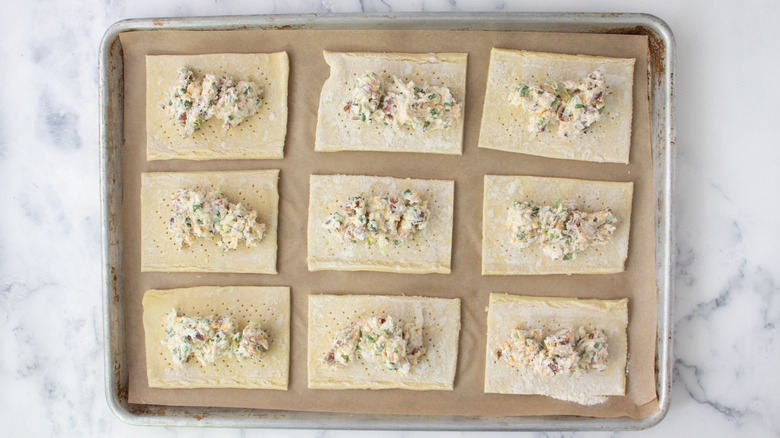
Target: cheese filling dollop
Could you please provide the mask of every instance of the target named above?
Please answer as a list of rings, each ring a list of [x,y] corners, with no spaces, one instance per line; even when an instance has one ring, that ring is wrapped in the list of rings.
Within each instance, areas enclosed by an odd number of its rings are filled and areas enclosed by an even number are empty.
[[[358,356],[382,369],[407,374],[413,365],[417,364],[426,351],[423,346],[422,329],[411,323],[403,324],[395,322],[390,315],[380,317],[367,317],[354,324],[347,326],[338,332],[330,350],[325,355],[323,362],[340,368],[355,362]]]
[[[182,134],[184,138],[190,137],[207,120],[213,117],[222,120],[224,129],[229,129],[236,126],[260,109],[262,102],[260,95],[263,90],[253,82],[247,81],[235,81],[232,77],[207,74],[201,79],[197,79],[193,71],[186,67],[179,69],[178,75],[166,92],[166,96],[161,102],[162,107],[174,121],[184,128]]]
[[[268,350],[270,345],[269,336],[256,320],[251,320],[242,331],[238,331],[238,325],[232,316],[207,316],[203,317],[179,316],[174,309],[165,317],[167,339],[163,343],[169,350],[175,363],[181,366],[194,358],[204,365],[214,363],[218,358],[235,356],[239,359],[248,358],[261,358],[264,352]]]
[[[561,328],[554,332],[545,334],[542,329],[527,329],[515,328],[505,343],[496,350],[496,354],[499,359],[503,359],[512,366],[538,374],[547,376],[564,375],[571,375],[578,376],[591,371],[602,372],[607,369],[608,350],[606,330],[590,331],[580,327],[576,329],[570,328]]]
[[[219,247],[225,251],[237,248],[240,241],[244,242],[247,248],[255,247],[261,242],[265,235],[266,225],[257,221],[257,211],[248,209],[240,203],[236,204],[231,203],[223,193],[218,190],[181,189],[176,192],[172,198],[173,214],[168,223],[168,228],[178,249],[191,245],[196,238],[220,236]]]
[[[369,71],[358,78],[351,91],[351,98],[343,108],[355,121],[381,123],[397,129],[406,126],[428,130],[448,128],[461,117],[462,103],[456,101],[450,89],[446,87],[436,86],[418,86],[413,81],[405,82],[394,76],[391,81],[385,81],[375,73]]]
[[[604,109],[604,97],[606,89],[604,76],[598,69],[579,81],[567,81],[561,82],[549,81],[532,84],[524,84],[512,90],[508,96],[509,103],[531,114],[527,130],[534,136],[541,132],[546,131],[549,124],[555,120],[558,124],[557,135],[563,137],[576,136],[586,133],[588,128],[599,120]]]
[[[397,247],[404,246],[409,238],[417,232],[425,229],[431,216],[427,203],[416,190],[407,189],[400,195],[384,195],[366,199],[361,195],[357,195],[344,202],[341,209],[328,216],[322,224],[324,228],[339,235],[343,240],[353,242],[366,241],[369,246],[377,243],[384,252],[388,241]]]
[[[543,252],[553,260],[571,260],[576,258],[577,253],[595,245],[604,245],[612,241],[618,220],[609,208],[592,213],[581,211],[571,205],[566,206],[559,198],[553,206],[545,205],[537,205],[530,201],[515,201],[508,211],[506,225],[510,229],[511,241],[520,249],[528,248],[534,243],[538,243]]]

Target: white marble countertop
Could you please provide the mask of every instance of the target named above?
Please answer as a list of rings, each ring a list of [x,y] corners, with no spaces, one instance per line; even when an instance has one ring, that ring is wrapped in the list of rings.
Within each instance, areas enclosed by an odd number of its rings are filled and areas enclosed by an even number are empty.
[[[434,11],[562,11],[647,12],[666,20],[675,34],[678,51],[676,85],[677,163],[674,288],[674,380],[670,413],[658,426],[638,434],[654,436],[780,436],[780,381],[776,377],[780,354],[777,325],[780,320],[780,233],[774,223],[780,215],[780,206],[759,201],[766,193],[774,200],[780,187],[780,148],[767,129],[779,123],[768,104],[780,100],[780,88],[772,85],[780,65],[780,27],[776,26],[780,3],[763,1],[730,2],[659,0],[653,3],[596,1],[422,0],[293,0],[266,2],[234,1],[66,0],[6,2],[0,21],[0,149],[0,203],[7,206],[0,233],[0,435],[11,436],[213,436],[285,436],[294,437],[363,436],[362,432],[165,428],[128,426],[110,412],[104,389],[99,191],[97,58],[101,36],[112,23],[125,18],[237,14]],[[371,432],[376,437],[416,437],[420,432]],[[469,433],[443,432],[436,436],[475,435]],[[608,436],[609,432],[588,432],[581,435]],[[490,436],[519,436],[523,433],[497,433]]]

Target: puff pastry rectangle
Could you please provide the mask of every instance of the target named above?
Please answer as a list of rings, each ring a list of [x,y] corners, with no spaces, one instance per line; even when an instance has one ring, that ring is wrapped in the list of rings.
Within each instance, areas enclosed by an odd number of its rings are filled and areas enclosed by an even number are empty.
[[[633,182],[609,182],[573,179],[524,176],[506,176],[486,175],[484,179],[482,265],[482,275],[543,274],[582,274],[623,272],[628,251],[633,190]],[[577,254],[574,260],[553,260],[542,252],[537,244],[521,250],[511,242],[510,228],[506,225],[508,209],[514,201],[532,201],[538,205],[553,205],[557,199],[573,202],[580,210],[592,212],[609,207],[618,221],[612,240],[605,245],[593,246]]]
[[[346,150],[398,152],[413,152],[461,155],[462,151],[463,127],[463,116],[447,128],[426,131],[404,127],[397,130],[391,126],[354,121],[344,110],[345,104],[350,100],[351,91],[358,77],[371,71],[389,81],[393,75],[405,82],[411,81],[420,86],[441,86],[449,88],[457,101],[465,103],[467,53],[341,53],[324,51],[324,59],[330,67],[330,76],[324,84],[320,98],[315,143],[315,151],[342,151]]]
[[[609,300],[531,297],[496,293],[491,293],[488,310],[486,360],[484,391],[488,393],[517,394],[539,394],[588,405],[607,401],[605,396],[625,394],[627,350],[627,299]],[[547,331],[554,331],[560,328],[573,328],[584,327],[588,330],[605,330],[608,341],[607,369],[603,372],[591,371],[578,376],[560,374],[552,376],[546,376],[512,366],[505,360],[499,358],[495,351],[510,337],[513,328],[527,329],[538,328]]]
[[[290,342],[290,289],[286,287],[212,287],[208,286],[166,290],[148,290],[143,297],[143,319],[145,338],[148,385],[155,388],[258,388],[286,390],[288,385]],[[252,319],[256,319],[270,337],[270,347],[259,360],[246,358],[239,361],[235,356],[217,359],[212,365],[204,366],[194,359],[180,366],[173,362],[170,351],[162,342],[166,340],[166,316],[174,309],[178,314],[189,316],[229,315],[234,317],[239,327],[244,327]]]
[[[278,205],[278,182],[279,170],[201,172],[162,172],[142,173],[141,178],[141,271],[174,272],[235,272],[276,274]],[[256,246],[248,249],[240,243],[236,250],[223,251],[217,245],[217,238],[196,239],[191,246],[178,250],[168,232],[168,221],[173,216],[172,196],[180,189],[220,189],[232,203],[240,202],[250,209],[256,210],[258,214],[257,221],[266,224],[265,238]]]
[[[310,180],[310,192],[308,226],[308,270],[379,271],[406,273],[449,273],[451,262],[452,234],[454,199],[454,181],[392,178],[388,177],[341,175],[311,175]],[[411,236],[403,247],[388,246],[385,253],[377,245],[369,246],[364,242],[349,242],[323,228],[322,223],[334,212],[340,209],[344,202],[354,196],[360,194],[367,198],[389,194],[399,194],[408,189],[417,190],[430,209],[431,215],[426,228]]]
[[[547,157],[600,162],[628,163],[632,128],[634,59],[614,58],[519,51],[493,48],[491,54],[478,147]],[[558,81],[580,80],[598,68],[605,76],[607,92],[604,98],[605,107],[601,119],[589,127],[587,133],[569,137],[559,137],[553,128],[540,133],[534,138],[527,128],[531,114],[509,104],[508,96],[513,89],[522,85],[529,85],[549,80]]]
[[[397,388],[416,390],[452,390],[457,363],[458,343],[460,327],[460,299],[397,296],[343,295],[310,295],[308,313],[308,387],[314,389],[374,389]],[[426,351],[418,363],[412,366],[407,375],[375,367],[361,359],[354,363],[340,368],[324,363],[323,359],[330,349],[339,330],[365,317],[389,315],[403,323],[414,322],[422,331]]]
[[[199,160],[222,159],[281,159],[286,135],[288,114],[287,101],[289,73],[289,60],[286,52],[249,54],[229,53],[194,55],[146,55],[147,88],[146,92],[147,160],[182,159]],[[246,80],[254,82],[262,88],[262,104],[260,110],[236,126],[226,131],[221,127],[221,122],[215,118],[208,120],[191,137],[183,138],[178,126],[159,105],[167,90],[176,78],[181,67],[188,67],[201,78],[204,74],[227,75],[237,81]]]

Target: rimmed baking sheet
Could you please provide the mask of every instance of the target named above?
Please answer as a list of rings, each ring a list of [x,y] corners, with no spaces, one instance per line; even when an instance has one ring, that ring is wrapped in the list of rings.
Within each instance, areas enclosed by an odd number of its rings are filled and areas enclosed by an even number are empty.
[[[673,43],[669,30],[659,19],[644,15],[555,15],[535,14],[435,15],[418,14],[406,16],[242,17],[168,20],[136,20],[119,23],[107,31],[101,51],[102,142],[106,333],[107,394],[112,408],[125,421],[144,424],[221,425],[277,427],[322,427],[448,429],[522,429],[645,428],[660,421],[668,408],[669,374],[670,200],[673,133],[671,91]],[[150,400],[138,395],[137,370],[130,359],[144,341],[135,320],[143,288],[185,287],[206,282],[224,284],[290,285],[293,298],[291,388],[272,404],[251,409],[179,406],[241,406],[229,392],[156,393]],[[553,51],[553,43],[565,46],[568,52],[625,56],[626,45],[615,41],[640,39],[632,49],[644,58],[634,77],[640,92],[651,99],[633,130],[645,146],[632,146],[630,165],[594,164],[520,156],[512,158],[498,151],[477,151],[476,144],[487,62],[490,46]],[[133,129],[144,117],[133,110],[144,101],[134,88],[143,78],[134,59],[144,53],[191,52],[206,38],[211,51],[226,51],[238,41],[255,41],[246,50],[268,43],[268,50],[289,50],[291,62],[289,134],[283,160],[271,164],[252,161],[146,163],[142,145],[143,129]],[[458,373],[451,401],[432,396],[395,394],[406,404],[384,416],[365,409],[359,392],[346,404],[333,394],[318,392],[315,398],[305,389],[305,361],[295,361],[296,354],[305,354],[305,297],[321,282],[340,292],[391,293],[430,291],[427,295],[462,298],[464,305]],[[617,298],[628,295],[636,304],[629,313],[630,327],[660,327],[629,338],[633,346],[629,368],[629,394],[634,397],[630,410],[611,402],[593,411],[538,398],[524,400],[538,410],[517,409],[519,399],[481,394],[482,362],[463,359],[471,347],[484,352],[484,309],[489,291],[547,293],[554,289],[558,296]],[[307,59],[324,65],[318,53],[324,48],[340,50],[376,50],[389,44],[408,50],[419,46],[420,36],[430,37],[432,51],[456,46],[469,52],[469,95],[472,106],[466,113],[464,156],[425,158],[404,153],[386,160],[370,153],[334,153],[313,155],[312,141],[318,93],[326,70],[307,70]],[[556,276],[540,279],[485,279],[479,275],[479,216],[481,201],[481,176],[487,173],[582,177],[598,174],[601,179],[635,182],[636,190],[631,245],[626,273],[613,276]],[[393,176],[433,178],[456,174],[456,208],[452,274],[398,280],[397,274],[361,273],[349,278],[331,273],[306,273],[304,257],[292,237],[304,229],[308,174],[317,173],[387,174],[388,165],[395,169]],[[280,236],[279,275],[268,278],[230,274],[191,275],[150,273],[139,276],[137,255],[140,244],[127,238],[133,231],[140,171],[256,169],[280,167]],[[366,284],[376,277],[385,281],[369,291],[354,284]],[[492,411],[456,408],[466,401]],[[471,173],[452,172],[456,166],[469,167]],[[646,284],[640,288],[626,292],[630,284]],[[361,32],[378,26],[390,30]],[[342,40],[322,38],[326,33]]]

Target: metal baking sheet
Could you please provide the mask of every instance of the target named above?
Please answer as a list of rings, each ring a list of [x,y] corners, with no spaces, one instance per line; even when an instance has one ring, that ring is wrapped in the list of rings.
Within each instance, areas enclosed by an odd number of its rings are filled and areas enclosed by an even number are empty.
[[[103,228],[103,284],[106,381],[107,398],[111,408],[120,419],[132,424],[157,425],[305,428],[442,430],[635,430],[650,427],[661,421],[669,409],[671,381],[672,226],[675,134],[674,127],[673,81],[675,68],[675,49],[673,35],[667,25],[656,17],[645,14],[556,14],[536,13],[498,14],[483,14],[305,15],[278,15],[223,17],[146,19],[120,21],[107,30],[100,48],[101,162],[101,208]],[[643,419],[615,418],[611,419],[568,416],[520,417],[493,417],[382,415],[360,415],[229,408],[202,408],[129,404],[122,299],[122,252],[120,207],[122,203],[123,87],[122,47],[118,37],[122,32],[157,30],[307,29],[371,29],[377,27],[388,29],[439,30],[494,30],[630,34],[647,35],[649,43],[648,79],[654,180],[656,197],[656,271],[658,294],[658,324],[656,358],[657,413]]]

